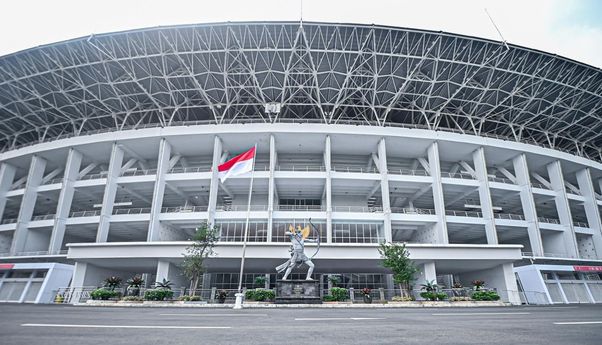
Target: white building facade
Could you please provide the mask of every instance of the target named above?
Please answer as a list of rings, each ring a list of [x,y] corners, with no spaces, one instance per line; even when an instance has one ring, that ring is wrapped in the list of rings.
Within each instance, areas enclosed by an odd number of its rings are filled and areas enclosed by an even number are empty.
[[[220,230],[220,239],[203,280],[203,288],[231,289],[237,286],[250,176],[233,177],[221,184],[214,167],[257,143],[245,277],[248,287],[257,275],[268,275],[268,286],[277,280],[274,268],[288,258],[288,238],[283,234],[290,225],[306,225],[310,218],[319,230],[320,248],[314,259],[316,278],[327,284],[327,275],[340,274],[346,287],[394,289],[392,279],[380,263],[378,247],[382,242],[405,243],[419,269],[416,284],[435,279],[449,288],[455,282],[468,286],[477,278],[498,291],[504,300],[518,305],[529,293],[548,295],[542,303],[554,303],[547,292],[516,284],[515,267],[537,264],[602,266],[602,169],[600,147],[601,71],[575,62],[518,47],[504,51],[494,42],[441,33],[391,28],[315,23],[240,23],[152,29],[85,38],[18,53],[0,59],[0,111],[10,119],[2,125],[4,151],[0,155],[0,264],[59,263],[74,266],[72,279],[65,279],[64,287],[97,287],[106,276],[117,275],[125,279],[141,273],[150,281],[169,279],[179,287],[188,285],[179,268],[188,240],[201,222],[211,224]],[[590,302],[599,302],[601,290],[590,292]],[[308,245],[310,256],[318,246]]]

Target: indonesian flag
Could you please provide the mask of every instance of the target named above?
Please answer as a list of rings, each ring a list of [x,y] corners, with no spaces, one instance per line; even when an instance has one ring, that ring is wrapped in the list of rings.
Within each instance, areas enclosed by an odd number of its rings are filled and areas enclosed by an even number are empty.
[[[256,148],[252,146],[252,148],[245,152],[240,154],[233,158],[218,166],[218,176],[223,184],[226,180],[226,179],[232,176],[236,176],[252,171]]]

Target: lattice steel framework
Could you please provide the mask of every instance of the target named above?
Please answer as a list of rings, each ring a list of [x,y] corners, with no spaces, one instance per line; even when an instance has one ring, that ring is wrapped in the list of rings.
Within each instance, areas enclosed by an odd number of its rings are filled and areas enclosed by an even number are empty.
[[[602,70],[542,52],[512,46],[508,49],[498,42],[438,32],[376,26],[318,23],[279,22],[259,23],[225,23],[148,29],[92,36],[30,49],[0,58],[0,145],[3,150],[92,131],[180,125],[191,121],[212,123],[305,121],[329,124],[352,123],[379,126],[409,126],[487,136],[498,136],[565,151],[602,162]],[[280,112],[266,111],[266,104],[280,105]]]

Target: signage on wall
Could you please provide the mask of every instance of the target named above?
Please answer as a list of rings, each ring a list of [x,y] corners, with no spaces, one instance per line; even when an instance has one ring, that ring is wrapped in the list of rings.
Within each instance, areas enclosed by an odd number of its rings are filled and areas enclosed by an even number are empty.
[[[602,272],[602,266],[573,266],[573,267],[575,271],[586,272]]]
[[[14,264],[0,264],[0,270],[9,270],[13,268],[14,266]]]

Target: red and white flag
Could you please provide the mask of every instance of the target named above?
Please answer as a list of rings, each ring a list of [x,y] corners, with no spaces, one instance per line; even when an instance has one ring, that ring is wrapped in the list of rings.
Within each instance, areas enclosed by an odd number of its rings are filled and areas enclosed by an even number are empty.
[[[252,148],[245,152],[238,155],[222,164],[218,166],[218,175],[222,183],[226,181],[226,179],[230,177],[240,175],[252,171],[256,148],[252,146]]]

